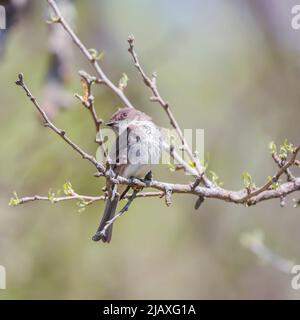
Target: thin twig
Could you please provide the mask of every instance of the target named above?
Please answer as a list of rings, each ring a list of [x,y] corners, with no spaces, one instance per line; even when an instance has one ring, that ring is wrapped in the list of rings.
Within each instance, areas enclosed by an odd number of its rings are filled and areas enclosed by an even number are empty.
[[[90,111],[95,127],[96,131],[96,133],[98,133],[100,126],[103,122],[103,120],[99,118],[95,109],[94,101],[94,97],[92,93],[92,86],[96,79],[97,78],[93,77],[86,72],[84,71],[78,71],[79,75],[81,79],[83,86],[83,96],[78,95],[80,94],[75,94],[74,96],[79,99],[84,106]]]
[[[128,211],[130,206],[135,198],[136,198],[139,191],[138,190],[134,190],[132,194],[130,195],[126,204],[113,218],[106,222],[106,223],[102,230],[97,231],[95,235],[93,236],[93,240],[97,241],[101,239],[106,237],[106,233],[108,228],[119,218],[125,213]]]
[[[57,128],[51,121],[48,117],[47,115],[39,104],[36,99],[32,94],[25,83],[24,80],[23,74],[19,74],[18,79],[15,83],[19,86],[22,87],[25,92],[27,96],[34,105],[42,117],[44,121],[44,125],[49,128],[53,131],[59,136],[78,153],[82,156],[82,158],[87,160],[93,164],[97,169],[100,172],[105,172],[105,167],[95,159],[95,158],[84,151],[69,138],[67,136],[65,131]]]
[[[79,99],[81,102],[89,111],[93,120],[96,131],[96,138],[95,140],[99,145],[103,154],[104,158],[106,161],[109,166],[111,164],[111,160],[108,153],[105,148],[104,144],[103,133],[102,135],[101,125],[104,121],[102,119],[98,117],[95,107],[94,101],[94,97],[92,91],[92,86],[96,79],[97,78],[93,77],[86,72],[84,71],[79,71],[79,74],[82,80],[83,86],[83,96],[78,95],[80,94],[75,94],[75,97]]]
[[[286,162],[273,177],[271,180],[266,183],[266,184],[250,193],[246,196],[243,199],[244,202],[246,202],[250,199],[258,195],[267,190],[271,187],[273,183],[278,181],[279,177],[290,167],[294,164],[298,153],[300,149],[300,146],[297,147],[293,149],[292,155],[289,161]]]
[[[250,250],[260,259],[264,262],[268,264],[278,270],[285,273],[290,274],[293,266],[295,265],[295,262],[280,255],[276,253],[270,248],[265,244],[264,234],[261,230],[257,230],[252,232],[241,234],[240,241],[242,245]]]
[[[163,149],[167,151],[166,152],[170,154],[171,158],[174,159],[175,163],[181,166],[186,173],[190,174],[198,179],[198,172],[185,161],[182,158],[175,150],[174,146],[169,144],[165,141],[163,141],[162,144]]]
[[[130,108],[134,108],[134,107],[125,95],[124,92],[115,85],[113,83],[107,76],[102,69],[97,61],[86,47],[80,40],[72,29],[62,15],[60,10],[54,0],[47,0],[48,4],[51,6],[57,17],[54,22],[60,23],[69,35],[75,44],[85,56],[91,64],[95,69],[100,78],[99,81],[104,84],[108,87],[120,98],[124,105]]]
[[[272,152],[272,157],[275,162],[278,166],[280,168],[282,168],[284,166],[285,162],[284,159],[283,161],[275,151],[273,154]],[[288,167],[285,171],[285,173],[287,177],[288,181],[292,181],[295,178],[292,173],[290,169]]]
[[[128,51],[130,52],[135,64],[135,66],[139,72],[145,84],[151,91],[153,95],[150,99],[153,101],[157,102],[162,106],[166,113],[169,119],[171,124],[176,131],[182,143],[182,147],[189,157],[192,162],[192,165],[197,169],[198,175],[203,181],[207,187],[212,187],[212,183],[205,175],[205,168],[201,165],[199,160],[193,153],[185,138],[183,133],[176,119],[171,110],[169,103],[163,99],[157,87],[156,80],[156,74],[150,79],[142,67],[140,63],[136,52],[134,48],[135,42],[133,35],[128,37],[129,48]]]
[[[76,194],[73,195],[60,197],[55,197],[51,198],[48,196],[43,196],[37,195],[29,197],[23,197],[18,199],[18,205],[36,201],[47,201],[52,203],[56,203],[65,201],[76,200],[85,200],[89,202],[90,203],[98,202],[99,201],[103,201],[107,199],[107,196],[91,196]],[[145,192],[141,193],[137,193],[136,198],[160,197],[164,196],[164,192]],[[124,196],[124,199],[127,199],[131,197],[131,194],[129,194]]]

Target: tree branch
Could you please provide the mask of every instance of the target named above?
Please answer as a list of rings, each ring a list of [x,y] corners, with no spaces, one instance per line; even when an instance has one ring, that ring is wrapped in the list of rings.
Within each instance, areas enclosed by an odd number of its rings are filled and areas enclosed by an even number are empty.
[[[52,203],[56,203],[65,201],[76,200],[83,200],[88,201],[88,205],[89,204],[100,201],[105,201],[108,197],[103,195],[101,196],[91,196],[76,194],[74,194],[74,195],[50,198],[49,196],[43,196],[37,195],[26,197],[18,198],[19,202],[18,204],[25,204],[30,202],[39,201],[47,201]],[[161,197],[165,195],[163,192],[144,192],[136,195],[136,198]],[[129,194],[124,196],[124,199],[127,199],[131,197],[131,194]]]
[[[101,239],[106,236],[107,229],[118,219],[125,213],[129,210],[129,208],[133,201],[137,196],[138,195],[138,191],[136,190],[134,190],[132,194],[128,197],[128,200],[126,204],[119,212],[115,214],[113,218],[106,222],[106,223],[102,230],[97,231],[93,237],[92,239],[95,241],[99,241]]]
[[[200,177],[203,181],[207,187],[212,187],[213,185],[211,181],[205,176],[205,169],[201,165],[199,159],[195,156],[187,142],[181,129],[176,119],[171,110],[169,103],[162,98],[159,91],[157,87],[156,78],[157,78],[155,74],[153,75],[152,79],[149,78],[143,69],[140,63],[136,52],[134,48],[135,42],[134,36],[132,35],[128,37],[129,48],[128,51],[130,52],[135,64],[135,66],[140,74],[143,80],[145,85],[150,89],[153,95],[150,99],[152,101],[158,102],[162,107],[165,111],[169,119],[171,124],[176,131],[182,143],[182,146],[184,150],[188,155],[193,165],[196,169],[198,173],[198,177]]]
[[[96,59],[80,40],[66,21],[62,15],[60,10],[54,0],[46,0],[52,8],[56,15],[57,16],[55,20],[56,23],[60,23],[69,35],[75,44],[85,56],[94,68],[99,76],[99,81],[104,84],[108,87],[118,96],[125,106],[130,108],[134,108],[134,107],[125,95],[124,92],[115,85],[109,79],[100,66]]]
[[[23,74],[19,74],[18,76],[18,80],[15,82],[18,86],[22,87],[25,92],[27,96],[34,105],[42,117],[44,121],[44,126],[49,128],[53,131],[59,136],[78,153],[82,156],[82,158],[87,160],[93,164],[97,169],[98,171],[102,172],[106,171],[105,170],[104,166],[100,163],[92,156],[88,154],[84,151],[78,146],[69,138],[66,136],[66,132],[63,130],[59,129],[52,123],[47,115],[41,107],[34,96],[32,94],[25,83],[24,80]]]
[[[273,252],[265,243],[264,234],[261,230],[257,230],[250,233],[245,233],[240,236],[240,241],[243,246],[247,248],[251,251],[261,260],[276,269],[287,274],[291,273],[292,268],[296,263],[293,261]]]
[[[282,166],[279,170],[273,177],[270,181],[268,181],[265,185],[260,188],[257,189],[246,196],[243,199],[245,202],[250,199],[258,195],[267,190],[271,187],[274,182],[275,184],[284,172],[285,172],[295,163],[296,157],[300,149],[300,146],[294,148],[291,159]]]
[[[96,131],[96,138],[95,140],[99,145],[105,158],[108,166],[109,165],[111,164],[111,160],[108,153],[106,151],[104,146],[104,142],[101,127],[102,122],[103,124],[103,120],[98,117],[95,107],[94,101],[94,97],[92,93],[92,86],[93,84],[96,80],[96,78],[91,76],[87,73],[84,71],[79,71],[79,74],[81,78],[83,85],[83,96],[78,95],[80,94],[75,94],[75,97],[78,98],[81,102],[89,111],[94,123]]]

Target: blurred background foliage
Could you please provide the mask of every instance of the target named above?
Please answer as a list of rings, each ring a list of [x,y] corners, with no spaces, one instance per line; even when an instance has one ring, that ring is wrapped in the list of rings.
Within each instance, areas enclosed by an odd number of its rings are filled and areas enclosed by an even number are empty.
[[[103,207],[102,203],[95,204],[79,214],[75,202],[54,204],[37,202],[15,207],[8,207],[9,200],[14,190],[21,196],[48,193],[49,188],[56,190],[69,180],[78,193],[98,195],[104,182],[93,177],[94,169],[82,160],[49,130],[43,128],[33,107],[14,83],[19,72],[23,72],[34,94],[45,103],[56,95],[56,90],[44,93],[50,76],[51,54],[49,50],[50,27],[44,23],[48,16],[46,1],[32,0],[28,9],[23,12],[9,34],[4,53],[0,61],[0,135],[1,188],[0,201],[0,263],[7,268],[7,290],[0,292],[0,299],[108,299],[234,298],[300,298],[300,293],[290,288],[291,275],[283,273],[260,261],[239,242],[241,234],[258,228],[264,230],[268,246],[277,253],[300,264],[300,222],[299,209],[293,209],[291,196],[285,208],[281,208],[278,200],[270,201],[248,208],[214,200],[205,201],[198,211],[193,210],[195,197],[176,194],[169,209],[161,199],[137,199],[128,213],[115,224],[112,244],[108,245],[92,242],[91,238],[98,224]],[[262,184],[275,169],[268,150],[268,144],[272,139],[279,144],[286,138],[295,144],[300,144],[299,129],[300,32],[291,28],[291,7],[298,1],[264,0],[139,1],[77,0],[74,4],[76,12],[73,23],[78,34],[87,46],[105,52],[101,64],[114,82],[118,82],[123,72],[130,77],[126,93],[136,106],[153,117],[159,126],[168,126],[168,120],[158,105],[148,102],[149,93],[140,79],[127,52],[127,38],[132,32],[135,36],[138,53],[148,72],[157,71],[160,90],[173,107],[175,115],[183,128],[203,128],[205,132],[205,150],[209,157],[209,168],[217,173],[228,189],[242,189],[241,173],[246,170],[250,172],[256,184]],[[84,69],[92,72],[83,56],[72,46],[72,54],[65,62],[68,67],[59,82],[69,96],[68,109],[56,109],[54,120],[58,127],[64,128],[71,138],[93,155],[96,151],[93,128],[86,110],[71,96],[75,92],[82,92],[77,70]],[[120,106],[119,102],[105,87],[97,87],[94,91],[98,113],[106,120]],[[156,179],[181,182],[188,180],[180,173],[173,173],[164,168],[155,172]]]

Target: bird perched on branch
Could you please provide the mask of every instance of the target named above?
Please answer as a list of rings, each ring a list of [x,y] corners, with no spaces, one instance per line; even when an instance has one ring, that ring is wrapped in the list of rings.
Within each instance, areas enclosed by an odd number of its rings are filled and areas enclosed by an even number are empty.
[[[116,140],[109,155],[113,170],[115,175],[119,175],[128,178],[134,177],[143,178],[147,172],[149,172],[153,166],[159,164],[161,153],[161,134],[159,129],[148,115],[142,112],[132,108],[123,108],[113,114],[107,125],[112,128],[116,135]],[[110,242],[112,234],[112,224],[103,232],[106,223],[114,217],[119,200],[123,197],[128,190],[125,185],[117,185],[114,193],[114,186],[110,185],[110,195],[106,203],[104,213],[98,229],[93,238],[94,241]]]

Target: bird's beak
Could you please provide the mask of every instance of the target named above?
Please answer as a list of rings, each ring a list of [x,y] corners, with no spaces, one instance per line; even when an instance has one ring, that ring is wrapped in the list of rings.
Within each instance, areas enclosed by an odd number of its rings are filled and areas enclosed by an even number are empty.
[[[115,125],[117,123],[114,121],[110,121],[106,123],[106,127],[107,126],[111,127]]]

